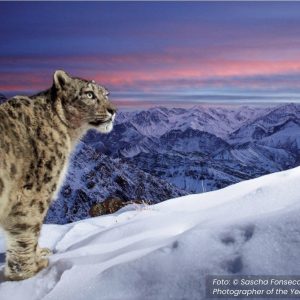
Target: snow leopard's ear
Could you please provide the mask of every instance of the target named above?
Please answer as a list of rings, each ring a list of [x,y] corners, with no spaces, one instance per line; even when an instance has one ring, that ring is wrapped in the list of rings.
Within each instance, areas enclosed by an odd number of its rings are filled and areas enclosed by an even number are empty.
[[[55,71],[53,80],[54,84],[57,89],[63,89],[67,83],[68,84],[71,80],[71,78],[65,71],[61,70],[56,70],[58,71]]]

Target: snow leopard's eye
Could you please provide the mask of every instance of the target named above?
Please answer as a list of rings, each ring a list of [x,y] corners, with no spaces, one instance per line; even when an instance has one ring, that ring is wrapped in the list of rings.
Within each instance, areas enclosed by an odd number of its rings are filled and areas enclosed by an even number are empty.
[[[93,99],[95,96],[93,92],[87,92],[86,94],[89,99]]]

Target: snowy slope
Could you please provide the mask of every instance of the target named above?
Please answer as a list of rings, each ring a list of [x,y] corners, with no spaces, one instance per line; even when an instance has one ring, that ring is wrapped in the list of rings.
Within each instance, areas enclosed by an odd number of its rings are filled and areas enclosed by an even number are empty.
[[[62,299],[66,300],[155,299],[204,299],[205,287],[205,276],[209,274],[277,274],[284,275],[300,273],[299,249],[300,243],[300,197],[299,193],[300,167],[290,170],[265,176],[236,184],[221,190],[203,194],[185,196],[144,208],[128,207],[116,214],[82,221],[66,225],[44,225],[40,244],[52,248],[55,254],[50,258],[50,266],[33,278],[22,282],[5,282],[1,278],[0,291],[0,299],[29,300],[53,300]],[[2,245],[1,252],[5,252]]]

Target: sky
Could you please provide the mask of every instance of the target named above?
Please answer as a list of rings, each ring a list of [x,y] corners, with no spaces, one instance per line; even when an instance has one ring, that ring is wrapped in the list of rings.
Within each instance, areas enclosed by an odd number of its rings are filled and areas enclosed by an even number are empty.
[[[300,102],[300,2],[0,2],[0,93],[9,96],[20,94],[29,95],[51,87],[53,74],[56,69],[62,69],[74,76],[93,80],[109,89],[112,101],[122,108],[141,108],[155,106],[187,106],[202,103],[261,103]]]

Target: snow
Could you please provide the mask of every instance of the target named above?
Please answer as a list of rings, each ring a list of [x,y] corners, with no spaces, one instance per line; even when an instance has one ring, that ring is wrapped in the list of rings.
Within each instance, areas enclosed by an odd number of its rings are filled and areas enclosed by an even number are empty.
[[[142,299],[204,299],[205,289],[205,276],[210,275],[233,274],[256,275],[298,275],[300,270],[299,254],[300,238],[300,198],[299,193],[300,167],[290,170],[265,176],[233,185],[224,189],[202,194],[181,197],[150,206],[127,206],[117,213],[64,225],[43,225],[40,246],[51,248],[54,253],[50,259],[50,266],[32,278],[21,282],[6,282],[0,278],[0,299],[44,300],[119,299],[137,300]],[[0,252],[4,252],[3,239],[0,239]]]

